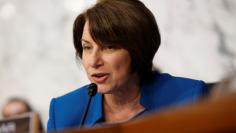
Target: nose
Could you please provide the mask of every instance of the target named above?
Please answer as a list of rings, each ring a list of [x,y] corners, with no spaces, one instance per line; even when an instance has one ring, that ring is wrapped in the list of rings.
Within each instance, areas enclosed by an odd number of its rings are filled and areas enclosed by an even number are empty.
[[[91,54],[90,59],[89,63],[90,61],[90,66],[94,68],[98,68],[102,66],[103,64],[102,54],[101,50],[98,49],[94,50]]]

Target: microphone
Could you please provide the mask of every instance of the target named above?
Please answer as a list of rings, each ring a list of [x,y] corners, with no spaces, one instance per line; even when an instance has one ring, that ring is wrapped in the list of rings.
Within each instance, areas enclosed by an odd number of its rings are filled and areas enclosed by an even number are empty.
[[[84,123],[85,120],[88,112],[88,109],[90,105],[91,99],[97,92],[97,85],[95,83],[91,83],[88,88],[88,93],[89,99],[84,112],[79,126],[80,129],[83,127]]]

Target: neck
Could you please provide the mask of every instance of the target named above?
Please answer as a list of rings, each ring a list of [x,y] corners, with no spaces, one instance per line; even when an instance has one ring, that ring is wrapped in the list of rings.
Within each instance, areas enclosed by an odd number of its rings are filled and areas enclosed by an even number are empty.
[[[129,84],[127,84],[121,88],[116,89],[119,91],[114,92],[111,94],[105,94],[104,97],[104,110],[107,123],[108,122],[118,122],[125,121],[129,119],[136,114],[142,110],[143,110],[143,106],[139,104],[140,94],[140,89],[138,80],[137,76],[135,76],[129,79],[131,80],[126,82]]]
[[[129,106],[138,100],[139,100],[140,94],[140,90],[139,83],[138,79],[136,75],[133,75],[127,82],[127,84],[121,87],[116,89],[117,90],[110,94],[106,94],[104,95],[105,103],[106,104],[112,107],[115,107],[116,109],[120,107],[124,107]]]
[[[140,96],[140,92],[138,88],[135,88],[137,89],[130,91],[132,90],[128,91],[128,90],[124,92],[120,92],[115,94],[106,94],[104,95],[105,101],[105,105],[109,106],[111,109],[115,109],[118,113],[119,110],[121,110],[126,107],[131,107],[131,105],[138,103],[139,103]]]

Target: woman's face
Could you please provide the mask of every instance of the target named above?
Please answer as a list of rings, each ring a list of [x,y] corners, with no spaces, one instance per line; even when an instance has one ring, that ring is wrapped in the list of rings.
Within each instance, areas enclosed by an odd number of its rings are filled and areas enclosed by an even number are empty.
[[[3,110],[3,116],[6,118],[10,117],[14,117],[14,116],[28,112],[26,105],[24,103],[17,101],[13,101],[15,102],[11,102],[6,105]]]
[[[87,73],[87,75],[90,81],[97,84],[98,88],[98,92],[103,93],[113,93],[113,92],[118,90],[118,88],[124,87],[129,81],[131,77],[130,70],[131,63],[131,59],[129,54],[128,51],[122,48],[102,47],[97,44],[92,38],[89,32],[89,23],[90,22],[86,21],[83,32],[82,39],[82,46],[83,50],[82,57],[82,62],[85,69]]]

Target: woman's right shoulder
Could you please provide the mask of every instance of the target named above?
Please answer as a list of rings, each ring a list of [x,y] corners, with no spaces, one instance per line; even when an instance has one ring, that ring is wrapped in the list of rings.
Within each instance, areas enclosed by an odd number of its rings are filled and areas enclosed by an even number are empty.
[[[50,131],[62,129],[67,128],[71,128],[78,125],[80,120],[82,116],[82,113],[85,107],[88,100],[88,85],[86,85],[84,86],[79,88],[75,90],[61,96],[54,98],[51,99],[50,106],[49,117],[48,126],[48,130]],[[69,122],[69,126],[68,124]]]
[[[81,100],[79,101],[83,100],[81,101],[87,100],[88,91],[87,87],[88,89],[88,85],[84,85],[86,86],[83,86],[74,90],[74,91],[69,92],[61,96],[54,98],[55,99],[59,102],[62,101],[74,101],[74,100],[76,101]]]

